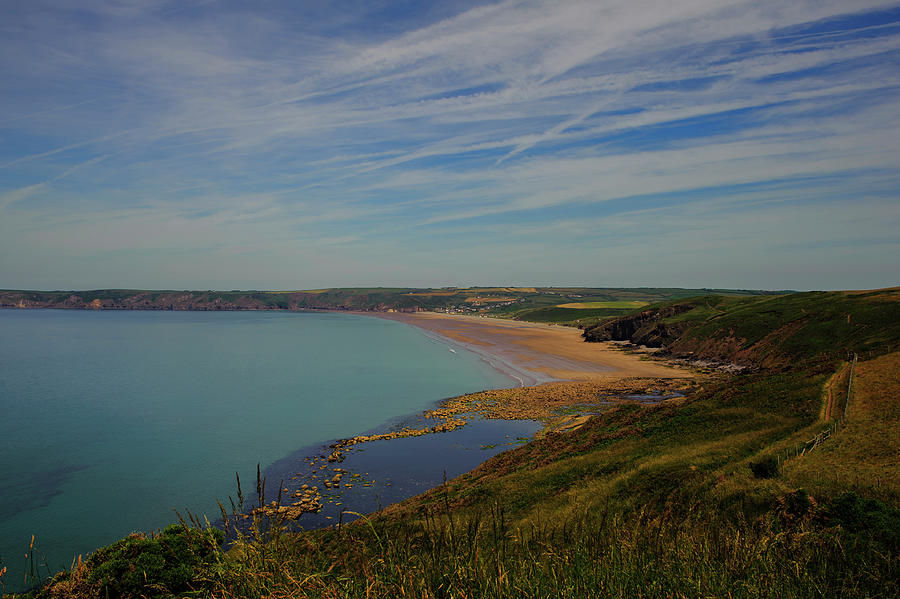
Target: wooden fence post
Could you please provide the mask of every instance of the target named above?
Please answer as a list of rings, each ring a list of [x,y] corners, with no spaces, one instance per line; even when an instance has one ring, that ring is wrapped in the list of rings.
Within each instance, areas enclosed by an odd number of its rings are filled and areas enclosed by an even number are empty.
[[[851,395],[852,384],[854,371],[858,356],[854,352],[849,375],[848,380],[848,386],[844,409],[843,414],[841,420],[842,425],[846,418],[848,408]]]

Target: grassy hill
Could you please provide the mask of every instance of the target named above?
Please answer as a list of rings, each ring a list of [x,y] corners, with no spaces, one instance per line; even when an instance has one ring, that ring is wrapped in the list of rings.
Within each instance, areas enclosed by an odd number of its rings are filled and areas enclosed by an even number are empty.
[[[37,592],[37,597],[150,596],[260,597],[900,597],[900,293],[897,289],[863,293],[843,292],[799,294],[779,297],[705,297],[665,302],[584,331],[587,339],[625,338],[637,342],[649,341],[669,354],[744,361],[755,366],[750,374],[714,376],[685,398],[650,406],[635,403],[609,408],[570,432],[551,433],[518,448],[498,455],[474,470],[422,495],[340,528],[294,534],[282,531],[279,522],[256,517],[228,552],[216,551],[197,526],[175,527],[166,538],[123,540]],[[169,549],[130,587],[120,581],[152,542]],[[860,356],[853,366],[845,360],[850,351]],[[177,566],[183,577],[176,580],[169,574]]]

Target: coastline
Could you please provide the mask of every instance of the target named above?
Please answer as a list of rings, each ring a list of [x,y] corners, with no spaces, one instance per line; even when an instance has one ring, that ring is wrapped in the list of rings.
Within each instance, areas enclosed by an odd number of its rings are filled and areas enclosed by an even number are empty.
[[[6,561],[26,549],[32,533],[54,571],[70,565],[72,557],[110,544],[134,530],[155,531],[173,522],[172,508],[215,516],[219,513],[215,501],[235,494],[235,469],[244,483],[252,480],[257,462],[264,468],[302,448],[353,435],[432,408],[442,399],[471,391],[513,385],[476,356],[450,353],[446,346],[407,327],[345,313],[246,312],[200,313],[193,312],[101,311],[39,309],[0,312],[4,334],[4,407],[8,413],[10,453],[2,483],[5,499],[0,520],[0,556],[10,568],[5,581],[21,577],[20,563]],[[109,502],[120,493],[134,497],[107,517]],[[269,496],[275,500],[279,479],[269,476]],[[34,453],[34,442],[48,450]]]
[[[642,360],[639,356],[624,353],[613,344],[605,342],[589,343],[584,341],[578,328],[476,316],[446,314],[433,312],[397,313],[359,313],[405,323],[441,337],[453,344],[458,344],[482,356],[494,367],[508,375],[504,368],[508,368],[525,376],[522,387],[556,381],[609,381],[626,378],[694,378],[694,372],[657,362]]]
[[[638,356],[622,354],[620,350],[583,342],[577,329],[474,317],[450,317],[438,314],[399,314],[341,311],[335,313],[383,317],[404,321],[437,342],[475,350],[493,369],[514,368],[521,376],[518,382],[527,386],[509,390],[516,378],[484,385],[498,385],[493,389],[463,396],[454,396],[427,407],[425,412],[451,408],[455,412],[474,414],[467,426],[441,435],[417,435],[413,438],[379,438],[357,446],[348,453],[347,464],[318,462],[314,471],[308,463],[285,458],[297,457],[297,445],[283,458],[286,487],[275,488],[281,478],[273,473],[269,478],[269,499],[275,499],[276,492],[288,488],[286,503],[304,481],[291,480],[300,473],[318,475],[317,484],[322,485],[321,465],[334,477],[334,468],[347,468],[354,471],[341,477],[352,484],[350,496],[361,490],[369,494],[365,508],[353,510],[364,514],[380,508],[383,502],[393,503],[418,494],[441,483],[444,469],[450,477],[472,470],[492,456],[544,430],[570,430],[578,424],[567,414],[558,428],[553,429],[548,416],[568,405],[590,403],[581,401],[587,395],[593,395],[596,401],[591,413],[609,404],[609,394],[644,391],[639,385],[656,385],[649,381],[633,381],[635,388],[613,387],[614,383],[645,371]],[[436,419],[426,419],[421,411],[387,421],[369,436],[377,436],[401,427],[433,427]],[[350,505],[340,506],[345,485],[341,484],[334,492],[334,508],[353,509]],[[630,365],[629,369],[613,367],[617,356],[622,356]],[[685,372],[670,369],[665,372],[675,377],[690,377]],[[609,359],[584,357],[598,351]],[[320,527],[335,522],[322,515]],[[586,386],[575,387],[563,380],[578,381]],[[307,448],[311,455],[319,454],[321,447]],[[309,527],[305,516],[299,523],[304,527]],[[343,434],[355,434],[359,429],[351,429]],[[369,474],[373,475],[367,482],[359,482]],[[310,311],[314,313],[329,313],[333,311]],[[453,355],[443,348],[445,357]],[[382,481],[391,484],[382,488]]]
[[[594,414],[629,400],[647,404],[678,402],[697,376],[696,372],[624,353],[613,344],[583,342],[578,329],[533,323],[434,313],[358,313],[411,325],[436,341],[475,352],[495,370],[519,382],[519,387],[491,389],[445,399],[422,413],[400,417],[370,432],[338,440],[317,450],[299,451],[267,470],[268,475],[287,483],[278,490],[293,499],[260,507],[256,512],[296,520],[306,513],[302,523],[317,528],[345,519],[344,512],[365,513],[382,509],[382,500],[395,504],[439,484],[449,471],[455,476],[470,470],[498,452],[529,437],[576,430]],[[399,481],[407,490],[389,487]],[[359,452],[370,450],[363,459]],[[349,468],[342,464],[349,457]]]

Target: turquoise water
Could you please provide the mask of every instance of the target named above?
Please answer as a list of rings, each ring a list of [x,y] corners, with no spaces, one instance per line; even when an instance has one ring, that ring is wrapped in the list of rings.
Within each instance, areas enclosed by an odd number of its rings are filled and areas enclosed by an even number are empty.
[[[358,315],[326,313],[244,312],[134,312],[42,310],[0,310],[0,557],[8,568],[7,583],[20,581],[24,559],[32,533],[52,570],[70,565],[71,559],[137,530],[154,530],[175,520],[173,509],[219,517],[215,501],[235,494],[234,472],[251,486],[257,462],[264,467],[303,447],[369,430],[400,415],[416,413],[443,398],[477,390],[511,385],[511,380],[490,368],[480,357],[458,348],[452,353],[446,345],[405,324]]]

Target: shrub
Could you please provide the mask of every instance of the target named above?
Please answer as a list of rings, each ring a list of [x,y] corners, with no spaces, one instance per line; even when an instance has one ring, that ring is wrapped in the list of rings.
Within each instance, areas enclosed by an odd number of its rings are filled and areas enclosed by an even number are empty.
[[[780,473],[780,466],[777,457],[773,456],[769,456],[753,462],[750,462],[749,466],[755,478],[761,479],[766,478],[776,478]]]
[[[848,532],[855,533],[862,533],[894,549],[900,549],[900,509],[892,507],[874,499],[864,499],[852,491],[839,496],[826,507],[826,517],[828,522],[833,525],[839,525]]]
[[[159,534],[150,536],[138,533],[133,534],[95,552],[88,561],[91,583],[99,586],[100,596],[126,599],[142,597],[162,597],[191,590],[191,582],[197,579],[199,571],[211,564],[217,553],[218,547],[224,540],[224,532],[211,528],[204,530],[174,524],[167,527]]]

